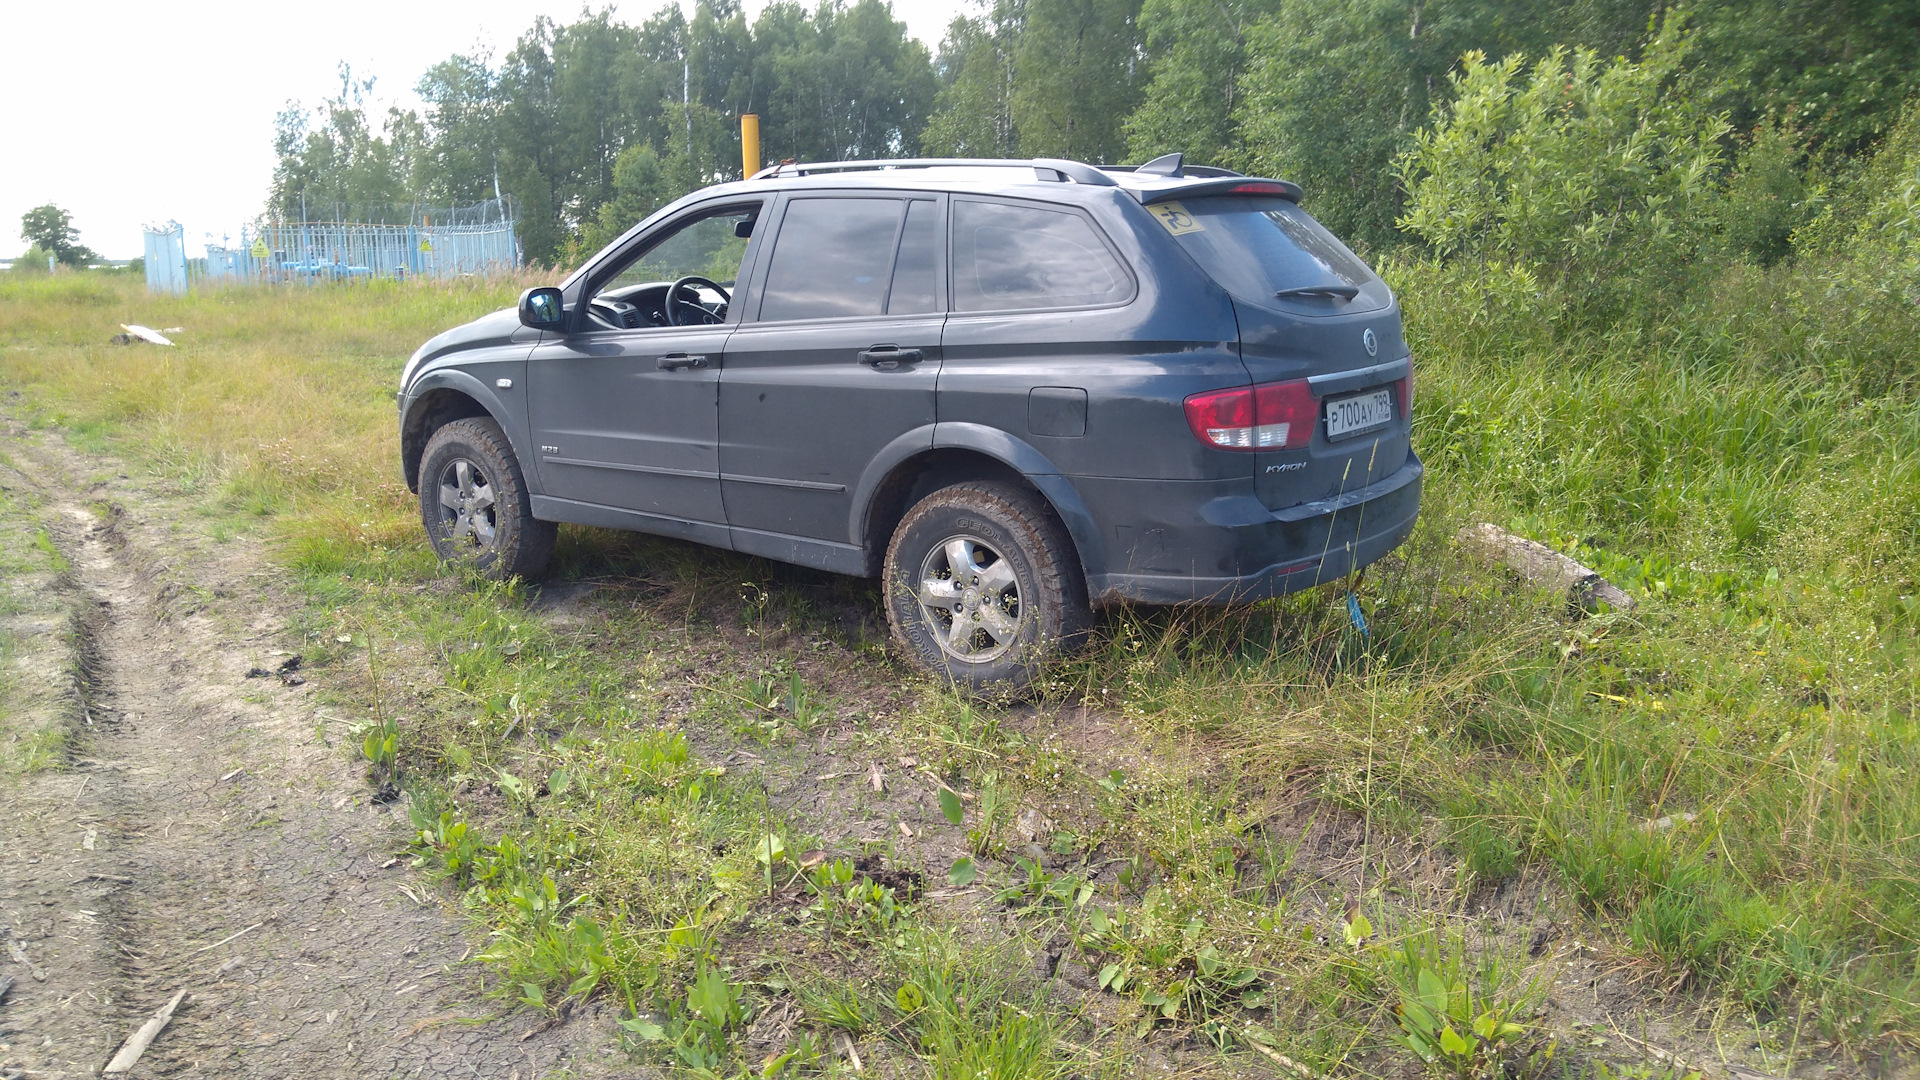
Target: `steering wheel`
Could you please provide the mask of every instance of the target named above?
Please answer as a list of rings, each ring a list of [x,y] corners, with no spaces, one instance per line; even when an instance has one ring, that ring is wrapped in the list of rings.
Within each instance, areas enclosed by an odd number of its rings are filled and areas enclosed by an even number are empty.
[[[723,307],[730,302],[730,293],[717,283],[699,275],[688,275],[675,281],[666,292],[662,305],[669,325],[683,326],[692,324],[682,314],[697,313],[691,322],[706,325],[722,321],[722,316],[691,299],[681,299],[682,290],[694,286],[700,286],[711,290],[721,297]]]

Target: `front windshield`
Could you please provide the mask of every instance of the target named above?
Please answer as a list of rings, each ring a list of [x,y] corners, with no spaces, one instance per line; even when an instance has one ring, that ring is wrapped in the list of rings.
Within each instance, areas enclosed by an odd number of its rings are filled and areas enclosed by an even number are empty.
[[[758,215],[759,206],[723,209],[688,223],[656,242],[599,290],[605,292],[647,282],[670,282],[686,276],[697,275],[731,288],[737,280],[748,242],[749,224]]]

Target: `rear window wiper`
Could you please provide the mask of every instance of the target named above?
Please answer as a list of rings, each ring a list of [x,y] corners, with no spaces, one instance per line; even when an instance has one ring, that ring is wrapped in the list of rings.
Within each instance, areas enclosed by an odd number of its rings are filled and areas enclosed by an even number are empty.
[[[1359,286],[1340,284],[1338,285],[1319,285],[1298,287],[1280,290],[1275,294],[1276,298],[1289,298],[1307,296],[1322,296],[1349,301],[1355,298],[1361,291]]]

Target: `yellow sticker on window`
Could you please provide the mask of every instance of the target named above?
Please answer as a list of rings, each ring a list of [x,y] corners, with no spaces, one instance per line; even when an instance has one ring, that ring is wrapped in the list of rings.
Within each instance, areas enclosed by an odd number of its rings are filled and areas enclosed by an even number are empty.
[[[1167,201],[1149,204],[1146,209],[1174,235],[1203,231],[1204,227],[1179,201]]]

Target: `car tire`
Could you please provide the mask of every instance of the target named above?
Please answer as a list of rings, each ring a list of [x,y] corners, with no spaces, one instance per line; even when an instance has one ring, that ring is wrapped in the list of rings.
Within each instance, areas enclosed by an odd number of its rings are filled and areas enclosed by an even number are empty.
[[[1032,687],[1046,662],[1078,646],[1087,634],[1091,617],[1084,581],[1071,541],[1051,511],[1036,496],[1001,483],[973,482],[942,488],[925,497],[906,514],[894,532],[882,571],[886,608],[894,642],[917,668],[977,696],[1016,696]]]
[[[502,429],[491,418],[465,418],[441,426],[427,442],[419,469],[419,495],[422,520],[433,550],[446,562],[468,562],[487,577],[502,580],[516,576],[533,581],[544,575],[555,545],[557,525],[534,518],[523,472]]]

